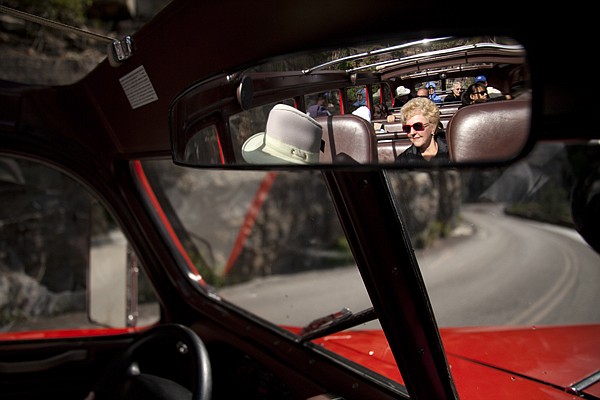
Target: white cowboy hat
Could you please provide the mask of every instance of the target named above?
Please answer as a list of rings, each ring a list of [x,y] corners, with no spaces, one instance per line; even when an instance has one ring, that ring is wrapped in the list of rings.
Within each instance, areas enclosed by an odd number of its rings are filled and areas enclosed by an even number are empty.
[[[252,164],[279,164],[292,163],[301,164],[318,163],[322,137],[322,127],[316,120],[293,107],[283,104],[276,104],[270,112],[266,125],[265,132],[260,132],[247,139],[242,146],[242,155],[245,161]]]
[[[406,95],[410,93],[410,89],[407,88],[403,86],[399,86],[396,90],[396,94],[397,96],[401,96]]]

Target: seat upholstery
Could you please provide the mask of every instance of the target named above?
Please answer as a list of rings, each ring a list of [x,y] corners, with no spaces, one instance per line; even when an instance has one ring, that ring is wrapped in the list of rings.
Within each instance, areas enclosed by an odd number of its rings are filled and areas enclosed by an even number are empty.
[[[322,163],[330,163],[334,162],[345,163],[377,163],[378,158],[377,151],[377,141],[375,132],[372,124],[364,119],[354,115],[346,114],[345,115],[325,116],[315,118],[323,126],[323,134],[324,148],[319,161]]]
[[[405,133],[401,136],[392,134],[390,135],[384,134],[380,134],[378,137],[378,157],[379,163],[394,163],[397,157],[407,149],[412,144]]]
[[[526,145],[530,129],[531,115],[531,102],[521,100],[504,100],[471,105],[458,109],[448,124],[446,131],[446,138],[448,145],[450,161],[463,163],[489,161],[503,161],[512,159],[520,153]]]

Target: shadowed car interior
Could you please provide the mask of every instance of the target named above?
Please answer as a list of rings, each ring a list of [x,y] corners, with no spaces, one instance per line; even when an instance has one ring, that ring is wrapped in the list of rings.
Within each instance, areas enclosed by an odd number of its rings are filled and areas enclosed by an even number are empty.
[[[0,397],[4,400],[59,399],[323,400],[352,399],[411,400],[600,399],[600,134],[593,126],[593,105],[574,78],[580,72],[571,55],[591,54],[581,29],[532,29],[532,15],[519,2],[384,2],[371,5],[356,1],[260,2],[174,0],[29,2],[0,0]],[[533,20],[578,21],[589,6],[579,1],[566,7],[548,7]]]

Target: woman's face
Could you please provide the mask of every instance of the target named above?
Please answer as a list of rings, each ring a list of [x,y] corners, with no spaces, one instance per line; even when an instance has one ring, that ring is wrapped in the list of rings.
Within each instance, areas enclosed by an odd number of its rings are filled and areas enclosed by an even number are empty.
[[[487,101],[488,97],[488,93],[484,89],[477,87],[474,88],[475,92],[474,93],[470,93],[470,97],[472,102],[482,102]]]
[[[404,123],[403,128],[406,129],[411,128],[407,133],[409,140],[418,148],[423,152],[431,143],[436,126],[430,123],[427,117],[425,117],[421,112],[411,117]],[[414,128],[423,128],[423,130],[416,129]]]

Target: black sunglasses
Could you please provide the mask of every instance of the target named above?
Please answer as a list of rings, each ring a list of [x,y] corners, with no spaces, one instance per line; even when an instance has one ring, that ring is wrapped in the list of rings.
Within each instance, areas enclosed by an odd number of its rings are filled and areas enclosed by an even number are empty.
[[[420,122],[418,122],[411,125],[403,125],[402,127],[402,131],[407,134],[410,133],[412,127],[415,131],[424,131],[424,129],[430,124],[424,124]]]
[[[478,91],[471,94],[475,95],[486,96],[489,94],[487,92],[483,91]]]

